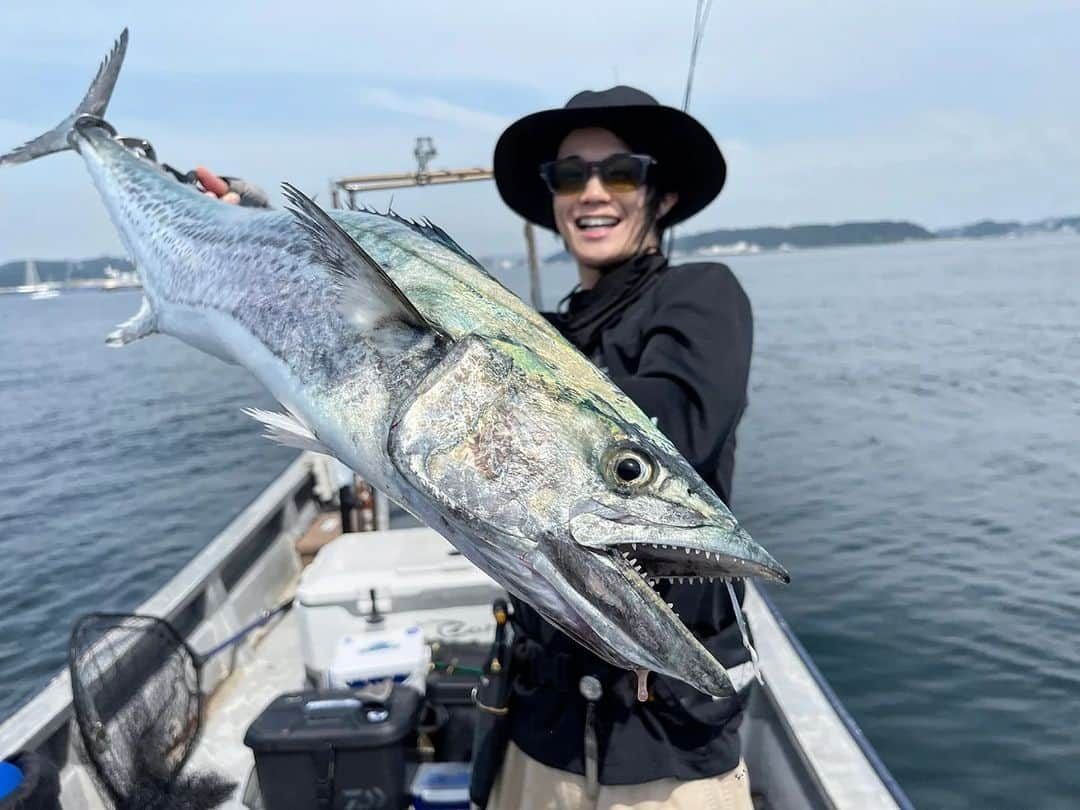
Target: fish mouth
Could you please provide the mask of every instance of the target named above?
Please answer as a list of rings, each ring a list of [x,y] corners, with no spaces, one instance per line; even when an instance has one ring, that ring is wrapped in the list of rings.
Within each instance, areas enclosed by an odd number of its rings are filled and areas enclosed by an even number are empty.
[[[733,519],[710,521],[694,520],[702,516],[668,514],[666,520],[655,520],[591,500],[578,505],[570,519],[570,534],[577,543],[592,551],[609,555],[619,564],[625,564],[653,585],[665,580],[682,583],[702,582],[723,579],[757,577],[786,584],[791,581],[788,572]]]
[[[548,620],[612,665],[629,670],[658,672],[680,680],[702,692],[717,697],[730,697],[735,690],[724,668],[683,623],[672,605],[656,590],[657,580],[644,572],[617,548],[603,549],[587,547],[564,536],[564,540],[543,538],[528,558],[534,571],[550,589],[550,593],[533,591],[533,596],[540,596],[533,604]]]
[[[679,545],[629,542],[614,545],[606,553],[629,566],[653,586],[664,581],[689,584],[736,578],[761,577],[786,584],[790,582],[789,574],[780,566],[773,567],[754,561],[728,554]]]

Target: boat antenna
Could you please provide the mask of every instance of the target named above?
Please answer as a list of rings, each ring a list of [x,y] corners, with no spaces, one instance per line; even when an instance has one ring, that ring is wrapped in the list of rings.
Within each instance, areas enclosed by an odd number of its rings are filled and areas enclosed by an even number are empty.
[[[711,10],[711,0],[697,0],[695,16],[690,50],[688,70],[682,106],[683,112],[688,112],[696,64],[708,17]],[[674,235],[675,229],[673,225],[667,232],[667,246],[666,253],[670,258],[674,245]]]

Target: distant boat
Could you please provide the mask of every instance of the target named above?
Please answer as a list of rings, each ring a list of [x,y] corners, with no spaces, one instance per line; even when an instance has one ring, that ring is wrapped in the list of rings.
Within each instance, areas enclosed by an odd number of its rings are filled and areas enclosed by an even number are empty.
[[[27,294],[31,300],[44,300],[58,297],[60,293],[54,284],[42,282],[36,266],[36,262],[27,259],[25,269],[24,284],[16,288],[16,292]]]
[[[102,285],[102,289],[109,291],[115,290],[137,288],[141,287],[141,282],[135,271],[121,271],[109,264],[104,270],[104,274],[106,279]]]

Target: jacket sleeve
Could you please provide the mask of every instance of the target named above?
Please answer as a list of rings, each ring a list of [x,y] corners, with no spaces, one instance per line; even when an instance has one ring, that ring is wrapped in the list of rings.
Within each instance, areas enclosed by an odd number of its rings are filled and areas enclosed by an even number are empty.
[[[611,376],[616,384],[651,417],[655,417],[659,426],[696,470],[705,475],[716,471],[722,448],[738,422],[746,404],[752,342],[752,316],[748,298],[730,269],[721,264],[709,263],[672,268],[658,290],[655,310],[643,325],[642,348],[635,373]],[[730,492],[730,481],[723,481],[725,488]]]

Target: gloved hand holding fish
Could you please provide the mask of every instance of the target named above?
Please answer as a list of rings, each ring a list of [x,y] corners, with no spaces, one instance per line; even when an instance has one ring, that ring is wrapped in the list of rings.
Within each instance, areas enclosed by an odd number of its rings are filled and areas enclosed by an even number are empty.
[[[144,285],[144,298],[139,312],[107,337],[117,347],[156,333],[168,334],[253,373],[283,406],[284,413],[251,412],[282,443],[334,456],[452,542],[468,559],[576,640],[616,666],[637,671],[642,685],[648,671],[664,672],[716,697],[732,693],[728,674],[652,588],[661,579],[761,576],[787,582],[787,572],[740,527],[730,512],[644,412],[533,310],[489,275],[439,227],[388,213],[323,210],[292,186],[284,186],[290,209],[275,211],[219,204],[165,172],[145,151],[119,139],[103,117],[126,51],[126,29],[76,110],[56,128],[0,159],[3,166],[71,148],[81,155]]]

